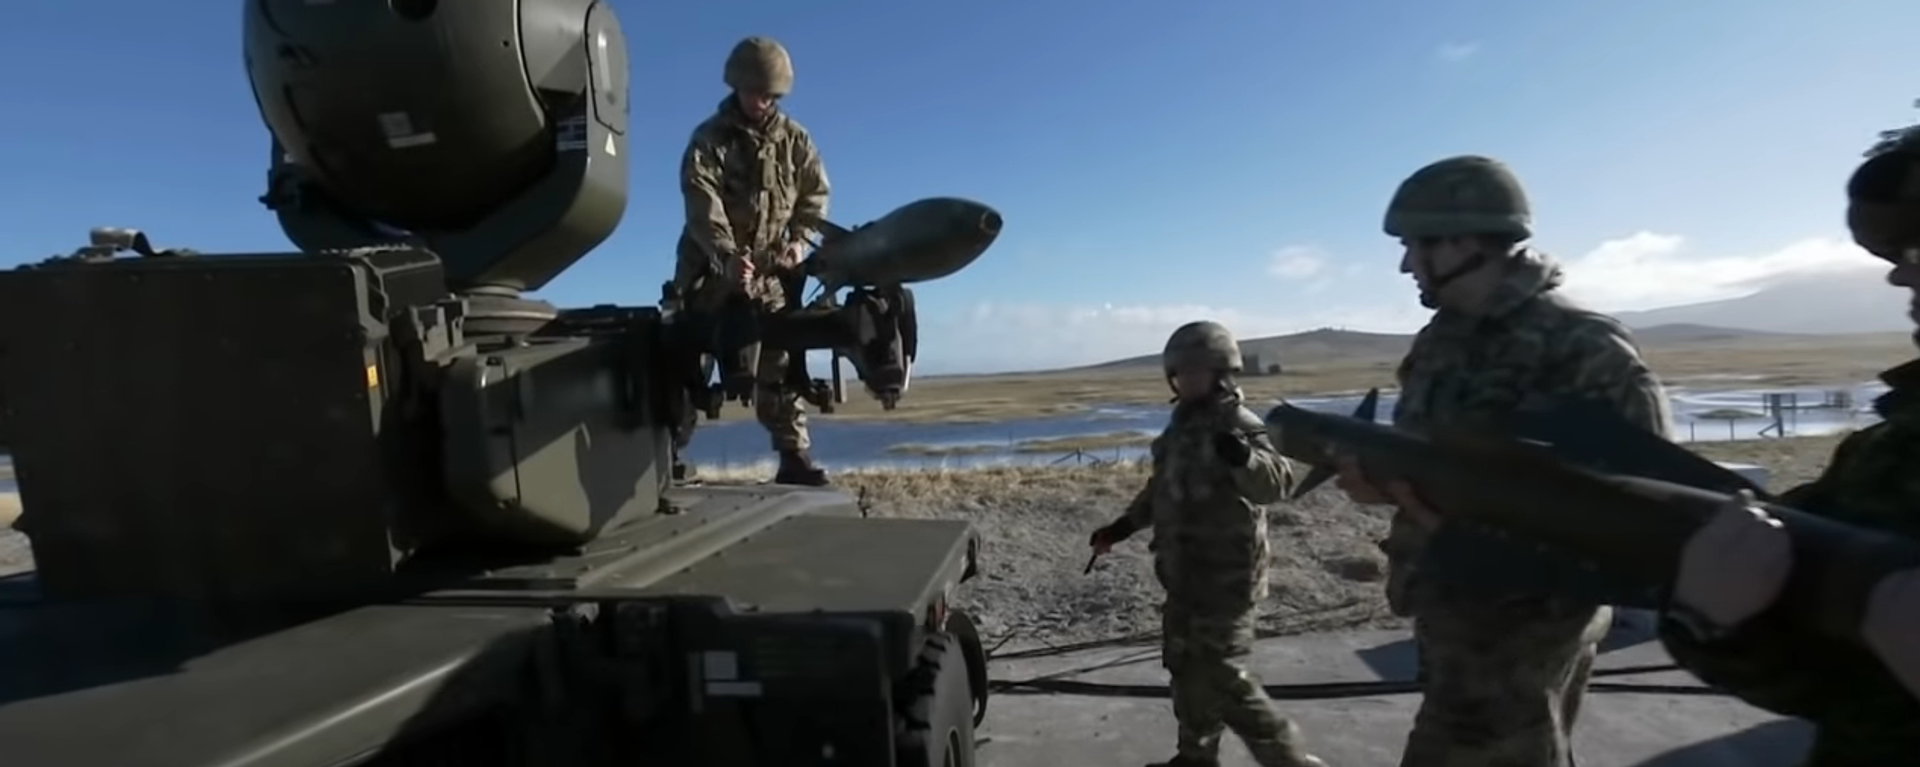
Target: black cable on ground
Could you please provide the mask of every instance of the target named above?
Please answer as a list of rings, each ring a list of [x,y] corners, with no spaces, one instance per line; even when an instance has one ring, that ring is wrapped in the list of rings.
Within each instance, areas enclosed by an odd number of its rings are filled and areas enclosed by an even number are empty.
[[[1067,694],[1103,697],[1166,698],[1171,694],[1165,685],[1139,685],[1096,682],[1063,678],[1147,660],[1158,655],[1158,649],[1150,647],[1159,634],[1145,633],[1002,653],[989,653],[990,660],[1025,660],[1060,656],[1083,651],[1141,645],[1142,654],[1080,666],[1023,680],[989,679],[988,688],[992,694],[1017,695]],[[1420,683],[1409,680],[1378,680],[1358,682],[1275,684],[1265,686],[1268,695],[1277,700],[1324,700],[1420,693]],[[1611,682],[1590,682],[1587,687],[1589,692],[1722,696],[1724,692],[1698,684],[1672,685]],[[1630,676],[1682,670],[1676,664],[1664,663],[1596,669],[1591,675],[1595,678]]]

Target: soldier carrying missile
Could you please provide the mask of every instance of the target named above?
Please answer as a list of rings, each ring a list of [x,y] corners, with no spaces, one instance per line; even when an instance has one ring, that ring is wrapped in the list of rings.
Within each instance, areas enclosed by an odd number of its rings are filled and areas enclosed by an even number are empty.
[[[740,40],[725,62],[723,80],[732,91],[693,132],[681,163],[681,188],[686,204],[686,221],[678,243],[674,286],[691,308],[714,313],[729,300],[747,299],[759,313],[772,313],[803,298],[787,294],[787,276],[799,268],[809,241],[821,231],[827,212],[831,186],[809,131],[778,107],[780,99],[790,92],[794,74],[789,54],[780,43],[762,36]],[[825,486],[828,476],[810,457],[810,437],[800,393],[787,381],[788,352],[769,344],[749,346],[730,368],[754,371],[753,404],[757,421],[768,430],[779,461],[775,483]],[[691,435],[690,423],[676,430],[674,472],[684,480],[687,470],[680,456]]]
[[[1402,510],[1437,525],[1486,523],[1553,544],[1600,567],[1656,576],[1667,597],[1659,627],[1660,639],[1674,659],[1701,679],[1765,710],[1809,720],[1817,729],[1803,767],[1839,767],[1907,763],[1920,747],[1920,567],[1920,473],[1920,359],[1882,373],[1891,390],[1874,402],[1881,421],[1844,439],[1821,476],[1760,504],[1751,489],[1735,495],[1693,491],[1689,481],[1644,482],[1632,469],[1613,480],[1525,457],[1529,452],[1449,435],[1433,446],[1445,454],[1377,456],[1408,477],[1388,481],[1386,493]],[[1848,183],[1850,229],[1857,244],[1892,264],[1887,281],[1914,293],[1912,320],[1920,327],[1920,133],[1906,133],[1876,147]],[[1492,496],[1539,496],[1544,490],[1570,497],[1563,509],[1538,509],[1520,500],[1486,505]],[[1267,421],[1306,427],[1281,407]],[[1315,435],[1304,434],[1287,449],[1306,454]]]
[[[1554,258],[1525,244],[1533,236],[1530,204],[1516,175],[1504,163],[1482,156],[1457,156],[1433,162],[1405,178],[1388,203],[1383,228],[1406,249],[1400,270],[1414,277],[1423,304],[1437,311],[1419,333],[1398,371],[1402,392],[1392,418],[1396,426],[1420,433],[1510,413],[1541,397],[1571,397],[1600,403],[1648,430],[1666,434],[1670,419],[1662,387],[1640,358],[1628,332],[1613,319],[1573,304],[1557,290],[1564,276]],[[1384,548],[1389,558],[1389,602],[1397,614],[1411,615],[1421,660],[1423,695],[1401,763],[1403,767],[1474,764],[1507,767],[1563,767],[1571,763],[1571,731],[1599,640],[1609,626],[1610,608],[1590,600],[1545,592],[1518,581],[1494,594],[1465,586],[1460,573],[1429,556],[1432,521],[1400,503]],[[1341,487],[1359,503],[1395,503],[1350,464],[1340,474]]]
[[[1661,638],[1677,661],[1703,679],[1769,711],[1810,720],[1818,728],[1804,767],[1909,763],[1920,750],[1920,569],[1886,576],[1868,597],[1858,645],[1810,635],[1772,607],[1794,564],[1794,545],[1780,521],[1757,508],[1736,502],[1701,528],[1684,548]],[[1881,376],[1891,389],[1873,405],[1883,420],[1845,438],[1818,479],[1783,493],[1777,503],[1824,517],[1920,540],[1920,359],[1890,369]],[[1915,342],[1920,345],[1920,133],[1908,131],[1876,147],[1848,181],[1848,222],[1854,240],[1867,251],[1892,263],[1887,282],[1911,292]]]

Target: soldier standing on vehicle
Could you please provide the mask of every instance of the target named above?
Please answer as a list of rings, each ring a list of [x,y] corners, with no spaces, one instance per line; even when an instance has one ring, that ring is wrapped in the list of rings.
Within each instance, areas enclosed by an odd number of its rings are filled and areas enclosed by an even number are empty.
[[[1404,244],[1401,272],[1414,276],[1424,305],[1438,310],[1416,338],[1396,373],[1401,393],[1392,419],[1396,426],[1417,433],[1441,426],[1483,423],[1548,400],[1599,402],[1661,436],[1670,435],[1670,414],[1663,388],[1643,361],[1628,331],[1610,317],[1575,306],[1558,291],[1563,272],[1551,257],[1525,244],[1532,237],[1530,204],[1517,177],[1497,159],[1461,155],[1435,162],[1414,172],[1396,189],[1385,214],[1384,231]],[[1388,598],[1396,614],[1412,616],[1424,694],[1401,761],[1402,767],[1562,767],[1571,764],[1570,736],[1600,639],[1610,627],[1612,608],[1563,595],[1530,592],[1527,584],[1516,584],[1510,593],[1490,594],[1450,583],[1444,568],[1419,557],[1439,519],[1413,503],[1399,503],[1383,547],[1389,559]],[[1383,489],[1372,487],[1351,461],[1343,463],[1340,485],[1358,503],[1396,503]]]
[[[1817,729],[1803,767],[1910,764],[1920,752],[1920,570],[1897,573],[1884,579],[1870,594],[1861,632],[1865,647],[1809,633],[1769,610],[1792,568],[1792,542],[1780,522],[1741,502],[1722,512],[1688,541],[1660,637],[1675,660],[1705,681],[1772,713],[1808,719]],[[1834,452],[1822,476],[1779,495],[1779,504],[1839,521],[1897,535],[1920,538],[1920,360],[1912,360],[1880,375],[1891,389],[1873,403],[1882,420],[1848,436]],[[1887,282],[1911,292],[1916,344],[1920,344],[1920,135],[1911,132],[1878,148],[1850,179],[1848,221],[1856,243],[1892,264]]]
[[[1242,393],[1232,377],[1242,369],[1242,354],[1230,331],[1215,322],[1193,322],[1176,329],[1165,346],[1162,363],[1177,401],[1167,426],[1151,446],[1152,474],[1120,518],[1094,532],[1089,540],[1097,556],[1141,529],[1151,527],[1155,575],[1165,590],[1162,662],[1169,672],[1178,736],[1177,756],[1157,767],[1209,767],[1217,764],[1221,734],[1231,728],[1263,767],[1326,767],[1302,748],[1297,725],[1276,712],[1259,682],[1244,670],[1241,660],[1251,652],[1256,605],[1268,594],[1268,540],[1263,505],[1281,500],[1293,482],[1291,464],[1274,449],[1261,420],[1242,405]]]
[[[817,234],[826,216],[830,189],[822,161],[808,130],[779,108],[779,100],[792,90],[793,70],[789,54],[776,40],[751,36],[735,45],[724,66],[724,81],[733,92],[693,132],[681,164],[681,188],[686,204],[686,222],[678,243],[675,285],[690,305],[704,311],[716,310],[732,297],[743,295],[761,312],[772,313],[802,297],[786,295],[780,276],[798,267],[810,238]],[[786,380],[788,353],[762,344],[737,361],[738,368],[755,370],[753,401],[756,418],[768,431],[779,460],[776,484],[827,485],[827,475],[810,456],[810,437],[800,395]]]

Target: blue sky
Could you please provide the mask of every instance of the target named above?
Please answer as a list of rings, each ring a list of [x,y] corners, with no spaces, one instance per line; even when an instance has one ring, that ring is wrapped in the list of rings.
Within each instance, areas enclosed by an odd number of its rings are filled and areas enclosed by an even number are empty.
[[[1614,0],[1605,3],[1214,0],[1190,3],[1075,0],[931,2],[716,0],[657,4],[616,0],[632,52],[631,204],[612,239],[538,294],[559,304],[650,303],[669,272],[680,207],[674,174],[688,131],[722,99],[721,60],[740,36],[770,34],[793,50],[798,81],[786,108],[814,132],[834,187],[832,218],[856,224],[922,195],[966,195],[998,206],[1008,222],[1000,242],[968,271],[920,288],[925,372],[1050,367],[1153,351],[1175,325],[1208,316],[1251,336],[1326,326],[1409,331],[1424,319],[1378,223],[1391,189],[1417,166],[1454,153],[1487,153],[1510,161],[1536,202],[1538,244],[1571,263],[1574,292],[1601,308],[1623,310],[1725,297],[1787,273],[1872,264],[1843,241],[1840,185],[1877,130],[1911,122],[1920,88],[1911,53],[1920,5],[1909,0]],[[268,135],[258,120],[239,55],[239,3],[23,2],[0,30],[0,64],[13,73],[0,148],[0,251],[9,265],[73,249],[92,225],[140,226],[160,244],[214,251],[282,251],[290,246],[256,197],[263,191]]]

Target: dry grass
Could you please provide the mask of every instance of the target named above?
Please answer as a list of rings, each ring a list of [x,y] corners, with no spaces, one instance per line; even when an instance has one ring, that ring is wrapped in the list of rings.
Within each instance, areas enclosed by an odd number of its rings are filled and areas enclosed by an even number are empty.
[[[992,635],[1011,638],[1013,645],[1057,644],[1155,632],[1160,591],[1153,581],[1142,534],[1102,561],[1091,575],[1081,575],[1087,558],[1086,539],[1091,530],[1115,517],[1146,478],[1139,462],[1116,462],[1094,466],[903,470],[853,470],[836,473],[836,484],[865,497],[877,514],[896,517],[966,519],[974,523],[983,536],[983,577],[968,589],[966,606]],[[1384,509],[1354,505],[1330,488],[1270,509],[1273,594],[1264,607],[1263,629],[1277,634],[1359,627],[1387,628],[1402,624],[1387,611],[1382,594],[1383,560],[1375,544],[1387,529]],[[1815,477],[1839,438],[1818,437],[1719,443],[1695,443],[1694,450],[1716,460],[1767,466],[1778,490]],[[768,466],[704,473],[713,482],[764,482],[774,471]]]
[[[1153,439],[1153,435],[1134,430],[1093,434],[1021,440],[1007,446],[996,444],[935,444],[905,443],[888,446],[887,453],[924,458],[953,457],[994,453],[1006,447],[1015,453],[1064,455],[1083,452],[1108,451],[1145,446]]]
[[[1105,405],[1164,405],[1169,393],[1159,370],[1148,367],[999,375],[917,378],[899,408],[884,412],[849,379],[849,402],[840,404],[830,418],[938,423],[989,423],[1021,418],[1078,412]],[[1912,342],[1893,335],[1752,340],[1708,345],[1687,342],[1647,348],[1648,362],[1673,386],[1746,387],[1836,386],[1870,379],[1881,370],[1913,355]],[[1399,357],[1330,355],[1291,361],[1283,375],[1245,377],[1241,383],[1249,395],[1259,398],[1296,397],[1390,387]],[[745,417],[745,408],[723,409],[722,420]]]
[[[967,589],[964,607],[979,617],[986,631],[1024,646],[1150,634],[1156,630],[1159,589],[1153,581],[1143,535],[1116,550],[1084,576],[1089,531],[1115,517],[1145,480],[1145,468],[1135,461],[1090,466],[846,471],[835,474],[838,485],[865,498],[878,515],[971,520],[984,537],[982,577]],[[1273,594],[1264,607],[1263,629],[1277,633],[1401,625],[1385,608],[1381,584],[1383,561],[1374,543],[1386,532],[1385,510],[1351,504],[1336,490],[1321,490],[1298,502],[1270,509]],[[1820,471],[1839,437],[1694,444],[1695,450],[1717,460],[1758,464],[1771,470],[1776,490],[1807,481]],[[0,530],[0,574],[31,566],[23,537]],[[714,483],[759,483],[773,476],[773,465],[702,471],[703,478]]]

